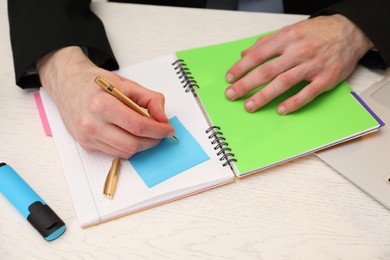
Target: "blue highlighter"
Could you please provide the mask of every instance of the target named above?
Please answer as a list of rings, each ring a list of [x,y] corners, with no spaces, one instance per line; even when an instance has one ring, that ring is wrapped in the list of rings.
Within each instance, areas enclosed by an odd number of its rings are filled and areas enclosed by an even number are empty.
[[[0,192],[4,194],[5,196],[16,208],[45,239],[45,240],[50,241],[54,240],[63,234],[66,228],[65,224],[56,214],[40,197],[12,168],[5,163],[0,163]]]

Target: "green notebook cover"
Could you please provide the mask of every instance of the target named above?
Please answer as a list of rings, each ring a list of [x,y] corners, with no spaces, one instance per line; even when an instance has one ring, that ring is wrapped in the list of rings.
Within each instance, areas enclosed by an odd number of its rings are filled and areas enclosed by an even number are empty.
[[[351,88],[344,81],[332,90],[322,94],[309,104],[294,113],[282,116],[277,113],[276,107],[283,100],[297,92],[306,85],[303,81],[256,112],[252,113],[246,112],[244,105],[245,97],[235,101],[226,100],[224,93],[226,88],[230,85],[225,79],[226,72],[235,62],[239,60],[241,51],[252,45],[259,36],[255,36],[241,40],[210,46],[177,52],[178,58],[183,60],[200,88],[195,89],[198,96],[213,125],[220,127],[224,137],[235,155],[235,165],[241,175],[253,172],[320,149],[368,132],[379,127],[379,123],[362,105],[351,93]]]

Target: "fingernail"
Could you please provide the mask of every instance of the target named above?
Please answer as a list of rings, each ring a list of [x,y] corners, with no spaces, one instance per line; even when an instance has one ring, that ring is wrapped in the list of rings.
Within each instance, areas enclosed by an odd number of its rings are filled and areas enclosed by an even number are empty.
[[[230,89],[227,89],[225,94],[227,98],[231,100],[235,98],[235,93],[234,89],[228,88]]]
[[[286,107],[284,106],[279,106],[278,109],[278,113],[282,115],[284,115],[286,112]]]
[[[232,82],[234,77],[233,78],[233,74],[229,73],[226,75],[226,79],[228,82]]]
[[[255,109],[254,108],[255,105],[253,101],[249,101],[245,103],[246,110],[250,112],[251,112]]]
[[[175,134],[175,132],[170,132],[172,133],[169,133],[167,137],[170,138],[172,138]]]

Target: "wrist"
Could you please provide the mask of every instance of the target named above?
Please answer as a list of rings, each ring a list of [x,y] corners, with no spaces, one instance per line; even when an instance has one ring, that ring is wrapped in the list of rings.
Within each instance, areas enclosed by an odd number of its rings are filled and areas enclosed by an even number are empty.
[[[76,46],[69,46],[51,52],[47,54],[41,58],[36,62],[37,70],[39,74],[41,81],[42,85],[45,86],[51,85],[53,77],[60,81],[62,76],[66,77],[71,71],[69,70],[77,70],[77,67],[91,63],[88,58],[80,47]]]
[[[77,91],[70,82],[81,80],[88,77],[88,73],[92,73],[93,69],[97,68],[88,58],[80,47],[76,46],[71,46],[63,48],[48,53],[36,62],[37,68],[42,86],[50,95],[58,106],[62,105],[66,106],[66,104],[62,104],[65,96],[74,95],[74,91]]]
[[[355,46],[355,51],[356,57],[360,58],[364,56],[368,51],[374,48],[373,44],[366,34],[354,23],[346,17],[340,14],[335,14],[330,16],[331,17],[337,22],[343,26],[342,29],[345,36],[352,46]]]

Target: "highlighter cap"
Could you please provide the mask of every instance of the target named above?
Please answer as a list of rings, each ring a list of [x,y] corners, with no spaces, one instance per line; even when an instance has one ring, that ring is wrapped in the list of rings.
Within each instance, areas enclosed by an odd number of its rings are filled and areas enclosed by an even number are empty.
[[[31,214],[26,218],[34,228],[47,240],[52,240],[62,234],[65,230],[65,224],[51,208],[47,204],[43,204],[39,201],[32,203],[28,208]],[[60,230],[64,230],[61,233]]]
[[[0,191],[13,205],[47,241],[50,241],[56,239],[64,233],[66,228],[65,224],[57,215],[43,200],[13,169],[5,163],[0,163]]]

